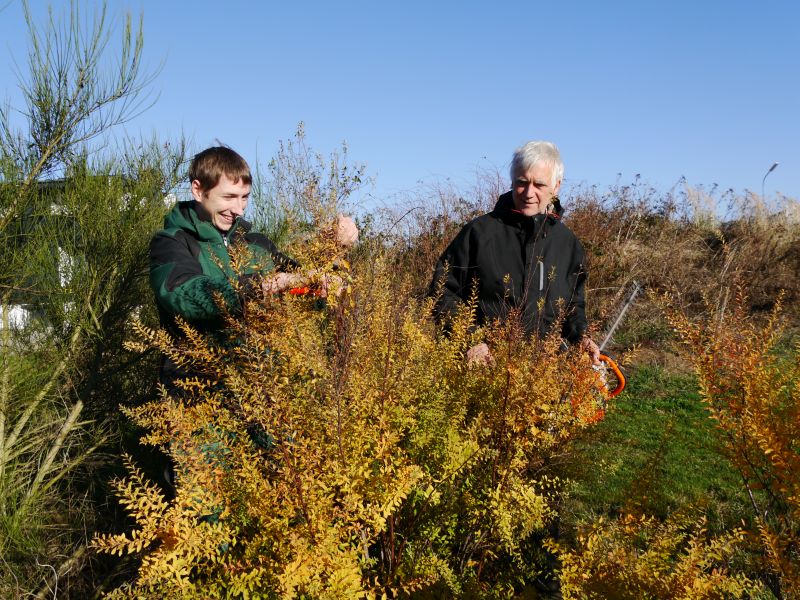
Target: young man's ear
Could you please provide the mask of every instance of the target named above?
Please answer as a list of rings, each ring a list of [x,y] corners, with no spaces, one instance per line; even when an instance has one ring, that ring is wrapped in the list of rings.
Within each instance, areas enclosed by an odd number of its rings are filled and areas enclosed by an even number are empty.
[[[195,179],[191,183],[191,189],[193,197],[196,201],[202,203],[203,199],[203,190],[200,181]]]

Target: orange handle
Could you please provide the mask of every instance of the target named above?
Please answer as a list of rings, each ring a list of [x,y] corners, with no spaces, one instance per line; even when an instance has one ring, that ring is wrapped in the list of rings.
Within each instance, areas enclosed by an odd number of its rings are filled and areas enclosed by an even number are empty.
[[[617,378],[617,386],[612,390],[608,390],[608,398],[614,398],[623,391],[626,385],[626,379],[622,372],[614,360],[607,355],[601,354],[599,358],[601,362],[604,362],[611,370]]]

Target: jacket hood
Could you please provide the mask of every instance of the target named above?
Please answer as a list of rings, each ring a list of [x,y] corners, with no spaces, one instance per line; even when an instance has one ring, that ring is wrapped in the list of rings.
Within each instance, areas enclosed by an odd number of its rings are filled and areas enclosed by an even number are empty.
[[[508,191],[500,196],[493,210],[499,215],[507,218],[510,217],[518,219],[525,219],[526,217],[517,212],[514,207],[512,192]],[[552,203],[554,208],[546,214],[555,219],[560,219],[563,213],[563,208],[558,197],[554,197]]]
[[[198,210],[198,204],[196,200],[178,202],[165,217],[164,225],[166,229],[178,228],[191,233],[201,241],[219,241],[222,237],[230,240],[235,231],[245,233],[250,230],[251,226],[249,222],[240,217],[234,223],[230,230],[225,233],[221,232],[209,221],[202,219]]]

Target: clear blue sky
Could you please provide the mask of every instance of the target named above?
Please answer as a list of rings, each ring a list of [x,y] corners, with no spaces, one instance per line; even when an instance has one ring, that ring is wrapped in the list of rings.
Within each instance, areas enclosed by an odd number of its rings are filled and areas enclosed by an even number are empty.
[[[766,193],[800,197],[800,2],[793,0],[754,2],[727,0],[520,2],[347,2],[283,1],[279,2],[124,0],[110,2],[110,11],[119,25],[123,11],[144,15],[145,57],[149,66],[165,65],[154,86],[161,96],[155,106],[127,127],[131,134],[190,135],[197,150],[220,140],[252,159],[272,157],[280,140],[291,137],[299,120],[305,122],[310,146],[327,154],[346,140],[352,159],[365,162],[376,183],[370,193],[385,201],[421,182],[446,177],[466,186],[473,182],[476,168],[498,167],[505,173],[513,148],[530,139],[551,139],[560,146],[566,165],[566,183],[604,186],[618,179],[627,184],[637,174],[659,189],[669,188],[684,175],[690,184],[760,192],[762,178],[773,161],[781,164],[767,179]],[[0,56],[3,99],[17,101],[10,59],[25,64],[26,34],[19,1],[0,0]],[[43,14],[47,2],[30,0],[35,14]],[[66,1],[53,3],[58,11],[69,5]]]

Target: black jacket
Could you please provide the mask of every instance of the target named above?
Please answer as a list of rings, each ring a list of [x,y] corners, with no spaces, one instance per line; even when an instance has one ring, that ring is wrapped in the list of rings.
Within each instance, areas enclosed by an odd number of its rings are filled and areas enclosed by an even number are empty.
[[[450,244],[437,263],[430,291],[434,296],[443,280],[443,288],[435,309],[437,318],[444,321],[455,312],[459,304],[469,299],[473,285],[477,285],[477,322],[480,326],[490,320],[506,318],[511,308],[519,308],[526,333],[543,335],[549,332],[562,310],[564,317],[561,336],[571,343],[579,342],[587,328],[584,292],[586,273],[583,247],[575,236],[560,220],[560,213],[527,217],[514,210],[511,192],[501,195],[493,211],[477,218],[467,224]]]

